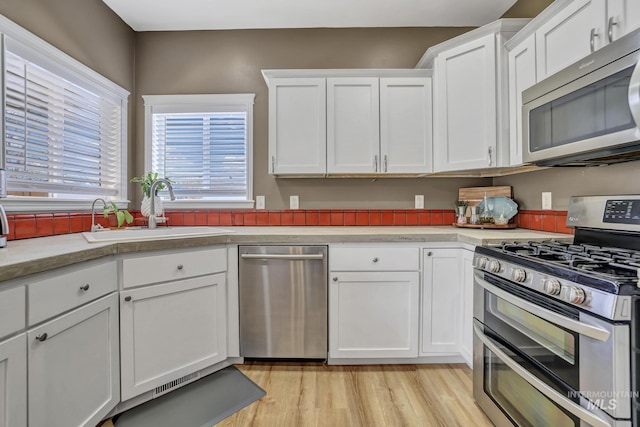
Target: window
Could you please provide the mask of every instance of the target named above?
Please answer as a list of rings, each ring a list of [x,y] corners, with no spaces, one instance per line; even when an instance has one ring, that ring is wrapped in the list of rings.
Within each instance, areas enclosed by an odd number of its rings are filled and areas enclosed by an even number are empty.
[[[6,170],[8,198],[3,201],[3,205],[16,209],[45,210],[84,208],[97,196],[116,201],[126,200],[126,116],[128,92],[6,19],[0,22],[0,35],[2,39],[3,77],[2,129],[4,144],[2,161]]]
[[[213,207],[252,207],[252,144],[253,94],[210,95],[165,95],[143,96],[145,107],[145,167],[147,171],[158,172],[159,176],[170,178],[174,182],[173,187],[177,201],[168,205],[174,208]],[[168,194],[159,194],[166,199]]]

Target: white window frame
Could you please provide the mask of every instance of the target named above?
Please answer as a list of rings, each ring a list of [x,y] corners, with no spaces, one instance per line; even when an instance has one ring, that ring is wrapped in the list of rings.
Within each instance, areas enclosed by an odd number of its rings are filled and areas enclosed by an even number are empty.
[[[163,207],[170,209],[194,209],[205,208],[228,209],[248,209],[254,207],[253,189],[253,109],[255,94],[241,93],[243,94],[202,94],[180,95],[143,95],[145,119],[144,156],[145,174],[152,170],[152,118],[154,113],[192,113],[213,112],[225,110],[232,111],[245,111],[247,115],[246,125],[247,195],[246,200],[177,200],[173,201],[163,198]]]
[[[8,36],[32,51],[51,65],[52,70],[59,76],[72,81],[83,81],[121,99],[121,180],[117,197],[110,199],[117,203],[120,208],[126,208],[129,202],[127,198],[128,179],[127,175],[128,99],[130,92],[109,80],[93,70],[0,14],[0,98],[2,102],[0,109],[2,119],[0,123],[0,133],[4,136],[4,37]],[[92,200],[57,197],[9,196],[0,200],[2,205],[8,212],[41,212],[87,210],[91,208]],[[0,148],[0,167],[4,167],[4,152],[5,148],[2,144]],[[4,137],[2,136],[0,141],[4,145]]]

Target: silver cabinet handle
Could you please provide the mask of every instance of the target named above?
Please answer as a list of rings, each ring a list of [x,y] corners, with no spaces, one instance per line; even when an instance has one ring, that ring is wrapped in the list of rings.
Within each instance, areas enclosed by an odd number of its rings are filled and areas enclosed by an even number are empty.
[[[384,172],[387,172],[388,170],[388,157],[385,153],[384,158]]]
[[[290,254],[241,254],[240,257],[244,259],[272,259],[295,260],[320,260],[324,258],[324,256],[321,252],[320,254],[304,254],[300,255]]]
[[[599,37],[599,36],[596,31],[596,28],[592,28],[590,32],[590,49],[592,54],[595,50],[595,38]]]
[[[475,319],[473,325],[475,336],[506,365],[524,380],[546,397],[588,424],[595,427],[611,427],[611,424],[589,412],[577,404],[569,400],[563,395],[552,388],[525,369],[500,349],[489,337],[485,336],[479,325],[479,321]]]
[[[45,341],[48,337],[48,335],[47,333],[43,333],[43,334],[36,336],[36,340],[40,342],[41,342]]]
[[[271,173],[275,173],[275,157],[273,156],[271,156]]]
[[[130,302],[132,299],[132,297],[130,296],[126,296],[124,299],[125,302]]]
[[[374,155],[373,165],[374,167],[374,172],[378,173],[378,155]]]
[[[616,22],[614,17],[609,17],[607,28],[608,41],[610,44],[613,40],[613,27],[619,24]]]
[[[90,287],[90,285],[88,284],[86,284],[82,286],[81,285],[80,290],[84,291],[88,291]]]
[[[180,264],[177,266],[177,270],[183,270],[183,268],[184,268],[182,264]]]
[[[339,281],[338,280],[338,277],[334,277],[331,279],[335,282]]]
[[[432,256],[432,252],[430,250],[428,253],[427,251],[427,256]]]
[[[506,301],[547,321],[563,327],[571,331],[579,334],[599,341],[606,342],[610,336],[610,332],[602,328],[584,323],[561,315],[554,312],[512,295],[491,284],[485,280],[476,272],[474,272],[474,282],[496,296]]]
[[[635,67],[631,77],[628,92],[628,97],[631,113],[636,124],[636,126],[640,126],[640,61]]]
[[[379,260],[379,258],[377,257],[375,257],[372,259],[373,263],[377,263]]]
[[[493,159],[492,158],[493,151],[493,147],[489,146],[488,149],[488,165],[491,166],[492,166]]]

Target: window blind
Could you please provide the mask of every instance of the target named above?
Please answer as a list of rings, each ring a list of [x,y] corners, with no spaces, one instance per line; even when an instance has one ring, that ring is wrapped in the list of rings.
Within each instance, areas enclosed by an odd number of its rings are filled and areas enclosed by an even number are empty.
[[[97,94],[24,57],[18,48],[15,53],[8,48],[4,51],[5,85],[4,125],[5,141],[5,162],[8,191],[16,191],[46,193],[58,195],[116,196],[121,187],[122,175],[121,139],[122,131],[122,106],[117,100]]]
[[[248,196],[247,118],[247,112],[237,112],[185,113],[155,113],[152,117],[152,169],[175,182],[173,187],[177,199],[229,199],[246,200]]]

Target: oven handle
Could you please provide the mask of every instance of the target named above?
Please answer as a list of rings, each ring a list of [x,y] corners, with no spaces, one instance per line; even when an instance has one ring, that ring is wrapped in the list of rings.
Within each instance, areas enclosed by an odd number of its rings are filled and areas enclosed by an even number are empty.
[[[474,318],[474,332],[478,339],[506,365],[528,383],[549,399],[583,421],[594,427],[612,427],[610,423],[600,418],[583,408],[579,405],[567,399],[562,395],[522,367],[515,361],[501,350],[490,338],[486,337],[480,327],[480,322]]]
[[[636,124],[636,127],[640,127],[640,60],[636,65],[632,74],[630,81],[628,92],[628,99],[631,113],[634,120]]]
[[[605,342],[610,338],[610,332],[604,329],[571,319],[517,297],[491,284],[482,278],[479,273],[474,272],[474,278],[479,285],[491,293],[504,300],[543,319],[563,327],[578,334],[600,341]]]

